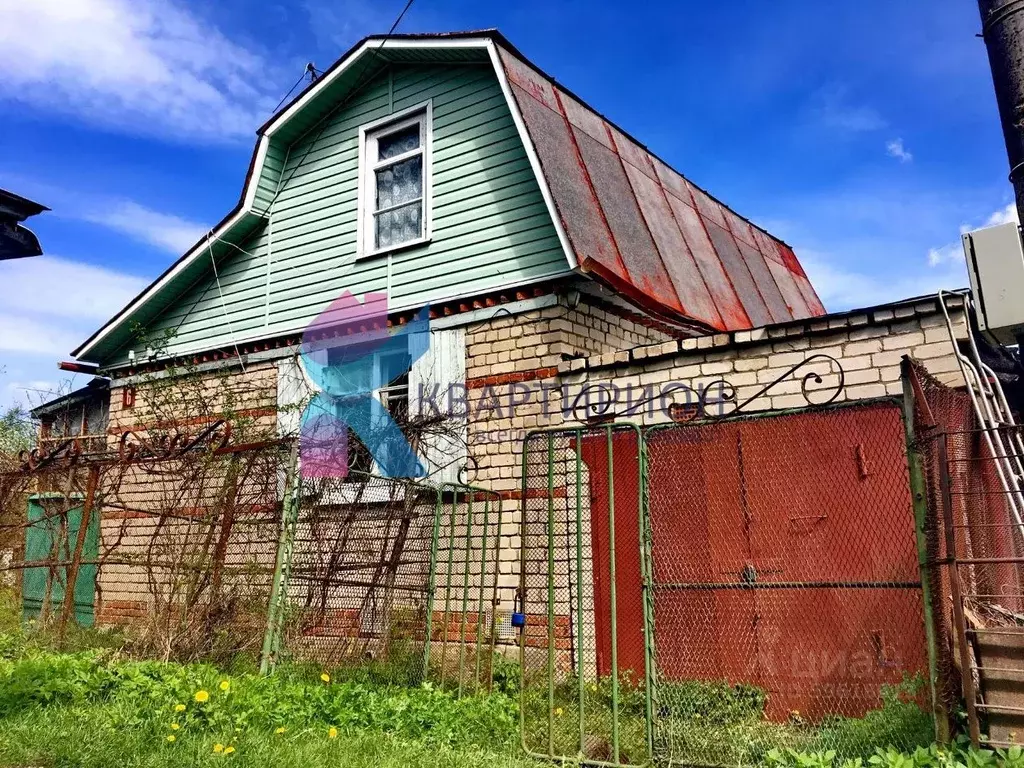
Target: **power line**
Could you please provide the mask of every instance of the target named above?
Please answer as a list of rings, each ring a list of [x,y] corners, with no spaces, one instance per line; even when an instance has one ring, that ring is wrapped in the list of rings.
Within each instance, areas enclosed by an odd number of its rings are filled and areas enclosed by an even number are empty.
[[[278,184],[278,188],[268,204],[267,209],[272,205],[285,187],[303,165],[317,142],[328,126],[328,120],[349,102],[358,92],[368,78],[371,67],[367,65],[364,69],[359,79],[346,96],[332,109],[320,119],[320,128],[312,140],[308,143],[305,151],[299,161],[290,174]],[[407,0],[405,5],[377,47],[371,50],[371,55],[375,58],[379,58],[380,52],[400,23],[412,5],[415,0]]]

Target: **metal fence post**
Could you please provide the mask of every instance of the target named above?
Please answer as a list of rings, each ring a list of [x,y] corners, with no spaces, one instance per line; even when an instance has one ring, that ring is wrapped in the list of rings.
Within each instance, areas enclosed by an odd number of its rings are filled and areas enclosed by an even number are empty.
[[[583,650],[584,622],[583,613],[583,595],[582,576],[583,572],[582,551],[583,544],[582,533],[582,430],[575,430],[575,475],[576,539],[576,566],[579,583],[576,590],[577,648],[577,660],[578,664],[577,675],[578,690],[580,755],[584,755],[586,747],[584,703],[585,694]]]
[[[924,626],[928,656],[930,696],[937,740],[946,744],[950,739],[949,714],[939,694],[938,685],[939,681],[936,621],[933,602],[932,579],[934,574],[928,550],[927,534],[929,515],[927,485],[922,466],[921,452],[917,445],[917,426],[915,420],[915,390],[911,377],[915,375],[908,358],[902,360],[903,411],[909,475],[915,521],[915,532],[924,612]]]
[[[976,699],[966,620],[963,607],[959,565],[957,560],[954,522],[952,508],[952,493],[950,485],[947,450],[947,432],[943,432],[937,436],[938,444],[938,457],[945,533],[946,559],[949,565],[950,585],[954,623],[956,627],[961,674],[962,690],[967,712],[970,736],[973,747],[978,748],[980,744],[980,727],[978,719]]]
[[[646,440],[643,432],[637,429],[640,491],[638,502],[639,536],[642,579],[642,594],[644,626],[645,672],[645,715],[646,735],[649,757],[653,760],[654,698],[656,694],[656,674],[655,619],[653,588],[653,546],[649,515],[650,511],[649,501],[650,497]]]
[[[425,680],[429,673],[429,667],[431,647],[437,574],[437,559],[439,540],[439,533],[442,510],[442,493],[439,486],[436,490],[435,512],[432,530],[429,564],[424,644],[423,663],[423,676]]]
[[[547,529],[547,670],[548,696],[548,758],[554,759],[554,667],[555,637],[554,628],[555,616],[554,612],[555,596],[554,573],[554,459],[553,434],[549,432],[547,443],[547,496],[548,506]]]
[[[620,763],[619,722],[619,692],[618,653],[616,564],[615,505],[614,462],[614,431],[612,427],[607,427],[608,510],[609,578],[610,627],[612,687],[612,754],[614,763]]]
[[[287,580],[292,554],[297,517],[300,482],[298,454],[298,446],[297,441],[292,447],[286,472],[285,495],[282,504],[281,528],[277,549],[275,568],[268,607],[267,622],[261,654],[260,670],[261,674],[268,674],[271,668],[276,662],[280,647],[284,605],[287,589]]]

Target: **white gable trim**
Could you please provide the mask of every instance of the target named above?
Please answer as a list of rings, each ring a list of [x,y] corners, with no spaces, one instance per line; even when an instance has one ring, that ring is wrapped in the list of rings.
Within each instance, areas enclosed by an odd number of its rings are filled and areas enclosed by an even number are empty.
[[[488,40],[487,49],[498,80],[538,183],[544,200],[564,253],[571,269],[575,270],[578,266],[578,261],[569,241],[556,208],[533,143],[529,135],[517,104],[512,95],[505,71],[498,56],[497,49],[493,41]]]
[[[578,261],[561,222],[537,154],[520,112],[512,94],[494,42],[488,37],[453,40],[370,39],[365,42],[344,61],[323,77],[298,100],[270,123],[261,135],[257,145],[255,157],[239,210],[211,231],[210,235],[183,256],[173,268],[146,289],[123,310],[105,324],[94,336],[71,353],[75,358],[88,359],[89,354],[103,339],[130,319],[132,315],[185,269],[207,253],[210,240],[223,238],[247,215],[256,215],[262,218],[268,218],[268,211],[255,211],[256,194],[272,136],[289,122],[324,88],[339,77],[368,51],[380,49],[448,49],[457,48],[486,50],[536,179],[570,271],[577,269]]]

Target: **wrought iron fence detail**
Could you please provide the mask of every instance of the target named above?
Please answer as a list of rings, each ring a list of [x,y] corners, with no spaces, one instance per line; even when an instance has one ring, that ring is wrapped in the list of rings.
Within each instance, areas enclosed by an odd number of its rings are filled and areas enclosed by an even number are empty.
[[[740,400],[735,386],[726,379],[720,379],[695,385],[673,381],[652,394],[627,404],[626,409],[614,410],[621,397],[620,389],[612,382],[585,383],[572,400],[569,412],[573,420],[592,426],[610,423],[642,413],[644,408],[656,402],[666,411],[671,421],[681,423],[697,420],[711,420],[746,414],[777,386],[793,378],[800,382],[799,393],[807,407],[825,406],[835,402],[842,393],[845,385],[845,372],[839,360],[823,353],[814,353],[785,371],[750,395]]]

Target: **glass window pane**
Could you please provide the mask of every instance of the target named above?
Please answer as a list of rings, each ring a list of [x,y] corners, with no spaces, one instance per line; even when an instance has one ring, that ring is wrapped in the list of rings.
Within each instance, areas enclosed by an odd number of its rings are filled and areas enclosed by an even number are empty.
[[[375,210],[379,210],[421,198],[422,192],[422,156],[416,156],[381,169],[376,171],[376,181],[377,197]]]
[[[378,160],[384,160],[418,148],[420,144],[420,128],[418,123],[378,138]]]
[[[376,248],[385,248],[395,246],[421,237],[422,227],[422,202],[417,202],[376,215]]]

